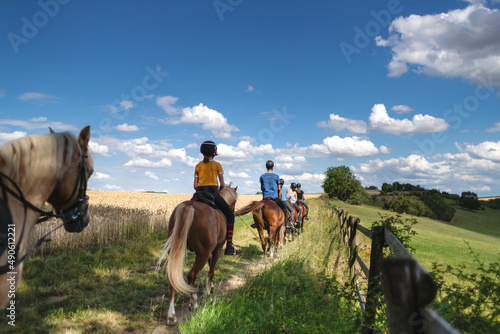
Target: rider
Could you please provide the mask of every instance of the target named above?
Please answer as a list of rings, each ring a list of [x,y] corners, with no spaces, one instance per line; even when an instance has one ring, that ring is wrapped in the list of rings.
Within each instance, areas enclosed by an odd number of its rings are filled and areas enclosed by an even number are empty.
[[[290,213],[290,221],[287,220],[289,219],[286,219],[287,227],[292,227],[288,225],[292,224],[289,222],[293,221],[293,217],[294,215],[292,207],[291,207],[289,202],[287,200],[287,196],[288,188],[284,186],[284,180],[282,179],[280,179],[280,183],[279,192],[282,203],[283,202],[287,209]]]
[[[291,203],[295,208],[297,212],[297,216],[295,222],[297,223],[299,222],[299,218],[301,214],[301,211],[297,203],[296,204],[297,199],[296,194],[296,185],[293,181],[287,194],[287,196]]]
[[[297,192],[296,190],[297,196],[297,201],[302,203],[306,210],[306,214],[304,218],[305,220],[309,220],[308,215],[309,209],[306,203],[305,202],[305,198],[304,193],[301,188],[301,184],[299,183],[297,183]]]
[[[271,199],[275,201],[278,206],[282,209],[284,213],[285,221],[287,221],[287,210],[284,203],[282,201],[278,196],[278,186],[280,182],[279,176],[277,174],[273,173],[274,163],[272,160],[268,160],[266,163],[267,172],[261,175],[260,180],[261,187],[263,199]]]
[[[217,154],[217,145],[212,141],[206,141],[201,144],[200,151],[204,157],[203,161],[197,164],[195,168],[194,181],[194,187],[196,191],[202,191],[210,193],[214,196],[214,202],[226,218],[227,227],[225,255],[237,255],[242,253],[235,249],[232,241],[234,226],[234,221],[235,217],[233,212],[228,204],[219,194],[219,189],[221,189],[225,186],[223,174],[223,170],[221,164],[213,159]]]

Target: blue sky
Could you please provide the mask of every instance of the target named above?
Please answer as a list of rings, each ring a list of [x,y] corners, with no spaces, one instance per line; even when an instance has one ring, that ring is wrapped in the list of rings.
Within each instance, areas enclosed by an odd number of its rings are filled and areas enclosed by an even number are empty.
[[[264,1],[260,0],[146,1],[9,0],[3,2],[0,23],[0,144],[25,135],[48,133],[48,129],[76,132],[90,123],[96,172],[88,183],[91,190],[192,192],[194,165],[200,160],[199,145],[205,140],[213,140],[220,146],[218,159],[223,165],[226,179],[238,185],[241,193],[256,193],[259,189],[258,180],[267,159],[276,161],[275,172],[289,182],[301,182],[306,192],[319,192],[328,166],[348,165],[365,186],[401,181],[455,193],[472,190],[481,196],[500,195],[500,1],[395,1]]]

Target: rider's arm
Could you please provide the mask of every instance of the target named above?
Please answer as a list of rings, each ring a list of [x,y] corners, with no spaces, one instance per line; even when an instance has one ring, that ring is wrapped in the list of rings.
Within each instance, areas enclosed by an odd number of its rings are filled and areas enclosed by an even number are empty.
[[[194,187],[195,191],[198,185],[198,178],[196,175],[194,178]]]
[[[219,181],[219,189],[220,189],[224,188],[225,185],[224,180],[223,173],[219,173],[218,175]]]

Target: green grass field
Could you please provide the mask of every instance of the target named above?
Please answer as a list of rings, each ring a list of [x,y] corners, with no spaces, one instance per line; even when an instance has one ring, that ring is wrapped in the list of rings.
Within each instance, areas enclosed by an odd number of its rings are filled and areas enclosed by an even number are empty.
[[[416,217],[418,222],[413,228],[418,234],[412,238],[412,245],[416,250],[415,257],[425,268],[430,269],[433,262],[448,265],[464,267],[471,269],[475,268],[474,258],[470,253],[469,248],[465,242],[469,243],[472,249],[482,262],[487,264],[497,261],[500,257],[500,210],[488,209],[484,211],[471,212],[456,207],[456,215],[452,222],[448,223],[423,217]],[[359,217],[363,226],[370,228],[373,222],[380,220],[380,214],[396,215],[379,207],[366,205],[358,206],[347,204],[332,200],[332,204],[345,209],[353,216]],[[402,219],[410,218],[411,216],[403,214]]]
[[[332,208],[327,207],[321,199],[308,200],[311,208],[311,220],[306,222],[306,234],[283,248],[279,260],[262,260],[262,250],[255,230],[248,227],[251,222],[251,216],[236,219],[234,240],[237,247],[243,251],[243,256],[223,256],[216,267],[215,282],[218,287],[234,275],[248,278],[246,284],[239,289],[225,293],[220,291],[215,303],[207,303],[191,320],[182,325],[183,333],[212,333],[214,329],[230,333],[278,332],[299,333],[357,333],[361,327],[361,316],[358,303],[345,284],[346,249],[340,242]],[[87,247],[78,250],[38,254],[26,260],[24,277],[16,292],[16,327],[7,326],[7,310],[0,310],[0,333],[99,333],[150,332],[165,325],[168,306],[168,283],[164,274],[154,271],[161,246],[166,241],[166,231],[157,233],[138,236],[128,240],[118,240],[101,247]],[[469,242],[474,251],[486,263],[498,260],[499,244],[498,211],[488,210],[475,213],[458,210],[454,222],[449,224],[420,217],[415,227],[418,233],[412,245],[417,249],[416,258],[428,269],[434,261],[457,265],[472,265],[473,259],[463,239]],[[369,206],[355,206],[334,202],[338,206],[344,207],[353,215],[360,217],[363,225],[368,226],[379,217],[380,208]],[[197,281],[200,295],[205,284],[208,270],[206,266],[200,273]],[[250,271],[257,261],[263,264],[265,270],[255,278],[251,278]],[[177,306],[186,308],[187,296],[178,296]],[[194,259],[194,254],[189,252],[185,269],[186,274]],[[383,320],[378,323],[383,330],[385,325]]]

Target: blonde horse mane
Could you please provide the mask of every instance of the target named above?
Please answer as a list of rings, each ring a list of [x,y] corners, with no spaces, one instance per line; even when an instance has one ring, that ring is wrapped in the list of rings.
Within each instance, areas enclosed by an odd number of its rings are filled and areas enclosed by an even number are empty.
[[[0,164],[3,160],[3,166],[0,165],[0,170],[5,174],[17,182],[19,187],[24,191],[30,191],[38,186],[40,182],[49,179],[54,179],[63,173],[60,168],[69,167],[76,151],[82,154],[77,137],[73,134],[69,132],[61,133],[53,133],[45,135],[33,135],[20,138],[0,146]],[[89,154],[89,163],[92,164],[91,156]],[[27,177],[31,175],[36,177]]]
[[[236,202],[238,197],[238,195],[236,191],[232,188],[231,189],[232,181],[231,183],[223,188],[219,193],[224,200],[230,205]]]

